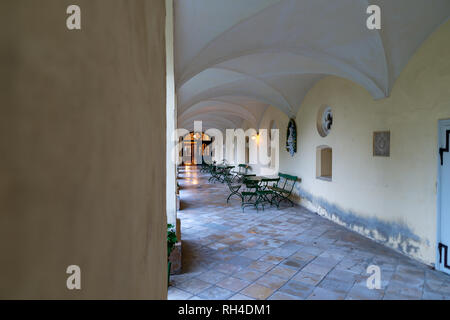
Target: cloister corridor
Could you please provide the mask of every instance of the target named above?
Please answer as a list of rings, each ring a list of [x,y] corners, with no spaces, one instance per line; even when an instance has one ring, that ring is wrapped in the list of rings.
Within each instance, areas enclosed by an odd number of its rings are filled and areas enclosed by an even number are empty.
[[[200,318],[208,311],[208,319],[228,316],[210,308],[221,302],[187,302],[183,300],[264,300],[241,305],[279,305],[271,300],[450,300],[450,0],[78,0],[0,0],[1,27],[0,122],[0,300],[156,300],[168,318]],[[276,306],[269,316],[281,317]],[[289,303],[297,311],[298,302]]]
[[[240,299],[418,299],[450,299],[450,277],[434,270],[327,220],[299,206],[293,207],[267,208],[263,211],[247,208],[242,212],[239,199],[235,198],[226,204],[228,189],[225,183],[208,183],[208,176],[195,167],[182,167],[179,176],[181,207],[178,216],[181,220],[183,248],[183,269],[181,274],[171,276],[171,285],[169,289],[169,299]],[[369,265],[378,265],[381,269],[382,289],[369,290],[365,284],[369,275],[366,271]]]

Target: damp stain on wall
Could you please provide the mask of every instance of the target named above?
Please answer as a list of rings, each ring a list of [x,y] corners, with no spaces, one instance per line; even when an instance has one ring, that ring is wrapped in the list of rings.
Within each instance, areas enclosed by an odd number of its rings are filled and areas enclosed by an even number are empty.
[[[349,210],[345,210],[336,205],[330,203],[324,199],[313,195],[296,185],[294,198],[296,202],[319,215],[328,219],[338,224],[354,231],[375,241],[391,248],[403,254],[425,263],[430,264],[423,258],[423,252],[429,249],[430,245],[429,241],[423,239],[417,235],[404,223],[400,221],[385,221],[375,217],[365,217]]]

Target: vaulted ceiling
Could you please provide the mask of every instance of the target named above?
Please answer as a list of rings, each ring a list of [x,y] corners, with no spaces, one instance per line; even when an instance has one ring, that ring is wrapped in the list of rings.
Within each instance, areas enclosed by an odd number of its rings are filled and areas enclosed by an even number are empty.
[[[295,116],[306,94],[319,80],[328,75],[333,75],[348,79],[363,86],[377,100],[388,96],[397,78],[412,56],[426,38],[450,17],[450,0],[222,0],[175,0],[175,67],[178,102],[178,127],[192,130],[194,120],[202,120],[204,129],[212,128],[223,129],[240,127],[244,119],[256,128],[264,112],[270,104],[291,117]],[[382,12],[382,30],[370,30],[366,27],[367,7],[371,4],[380,5]]]

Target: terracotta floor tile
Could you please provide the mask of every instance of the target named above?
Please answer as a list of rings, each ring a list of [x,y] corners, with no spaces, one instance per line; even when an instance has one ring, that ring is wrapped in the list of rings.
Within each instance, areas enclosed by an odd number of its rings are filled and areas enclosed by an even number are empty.
[[[180,186],[181,208],[177,215],[181,219],[182,245],[182,275],[172,275],[168,293],[169,299],[234,299],[245,298],[268,299],[395,299],[450,299],[450,276],[433,270],[398,253],[346,229],[299,206],[266,207],[264,211],[247,208],[242,212],[239,199],[232,199],[227,205],[226,197],[229,193],[228,187],[220,183],[208,183],[208,174],[199,174],[198,169],[181,167],[179,182]],[[380,265],[382,280],[382,290],[367,290],[367,267],[372,264]]]
[[[251,282],[233,277],[227,277],[217,283],[217,286],[227,289],[234,292],[238,292],[250,284]]]
[[[245,295],[259,300],[263,300],[268,298],[274,291],[274,290],[264,286],[257,284],[253,284],[241,291],[241,293]]]

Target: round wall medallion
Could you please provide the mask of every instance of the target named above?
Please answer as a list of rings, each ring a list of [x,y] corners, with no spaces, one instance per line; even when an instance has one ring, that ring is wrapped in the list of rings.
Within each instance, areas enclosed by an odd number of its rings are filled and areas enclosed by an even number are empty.
[[[332,128],[333,122],[333,115],[331,107],[323,105],[319,110],[317,118],[317,128],[320,135],[320,136],[325,137],[329,134]]]

